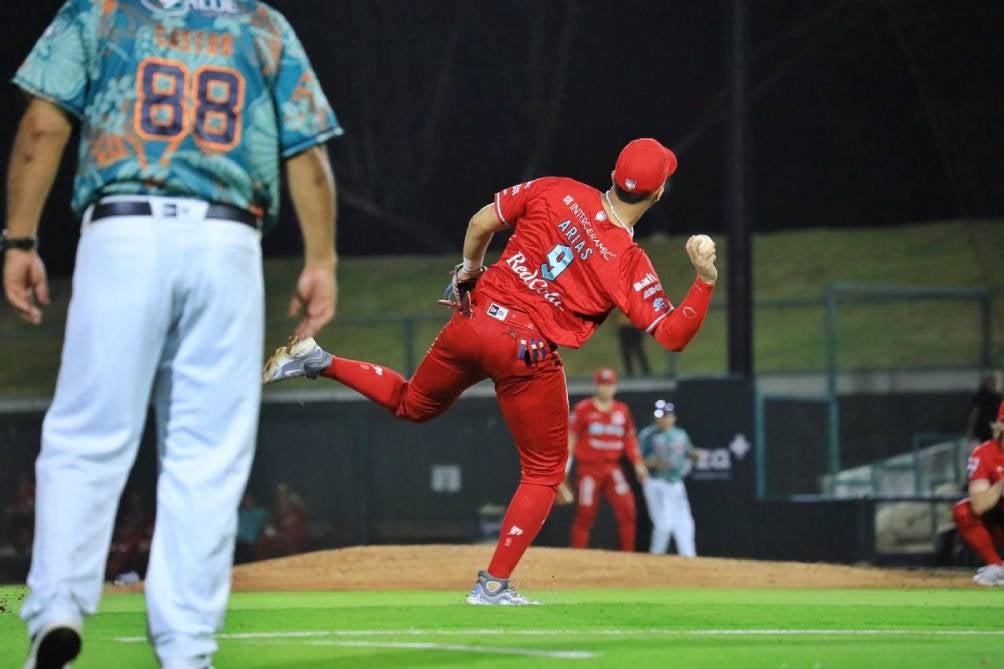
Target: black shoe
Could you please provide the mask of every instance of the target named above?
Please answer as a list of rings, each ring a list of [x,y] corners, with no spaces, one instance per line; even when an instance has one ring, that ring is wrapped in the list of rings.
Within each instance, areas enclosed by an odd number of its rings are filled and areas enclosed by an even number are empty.
[[[79,630],[67,625],[54,625],[43,630],[33,638],[32,643],[24,669],[63,669],[67,664],[78,656],[82,646],[82,642]]]

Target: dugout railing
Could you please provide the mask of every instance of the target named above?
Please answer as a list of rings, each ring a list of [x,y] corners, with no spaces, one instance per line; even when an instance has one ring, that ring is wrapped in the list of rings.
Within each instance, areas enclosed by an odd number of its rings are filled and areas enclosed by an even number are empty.
[[[786,383],[772,383],[771,374],[758,370],[756,420],[760,457],[757,484],[758,497],[778,499],[794,494],[829,494],[829,485],[841,470],[905,453],[916,447],[913,435],[927,433],[957,433],[964,426],[970,396],[975,390],[981,374],[995,363],[991,293],[983,289],[948,287],[906,287],[840,283],[827,286],[823,302],[821,343],[825,349],[823,373],[807,384],[790,377]],[[947,322],[952,327],[948,337],[942,329]]]

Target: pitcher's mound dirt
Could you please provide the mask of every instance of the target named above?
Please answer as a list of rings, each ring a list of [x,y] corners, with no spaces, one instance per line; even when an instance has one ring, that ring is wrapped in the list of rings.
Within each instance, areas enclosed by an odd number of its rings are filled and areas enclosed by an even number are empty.
[[[530,548],[513,578],[516,585],[529,591],[574,588],[668,588],[918,588],[971,587],[969,572],[889,569],[835,565],[708,558],[691,559],[614,551]],[[485,568],[494,548],[488,545],[426,545],[422,546],[372,546],[323,551],[245,565],[233,569],[233,584],[236,591],[318,590],[468,589],[479,570]]]

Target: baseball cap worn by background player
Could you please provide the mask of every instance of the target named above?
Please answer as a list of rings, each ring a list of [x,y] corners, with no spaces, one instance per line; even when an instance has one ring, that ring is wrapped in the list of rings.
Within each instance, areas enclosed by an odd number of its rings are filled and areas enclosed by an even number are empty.
[[[594,383],[598,385],[601,384],[615,384],[617,381],[617,376],[615,371],[611,368],[604,367],[596,370],[594,376]]]
[[[678,162],[674,153],[653,138],[640,138],[631,141],[621,151],[617,159],[614,172],[615,183],[623,190],[630,193],[645,194],[656,192],[677,169]]]
[[[659,418],[668,415],[675,414],[675,404],[660,399],[656,401],[653,413],[654,417]]]

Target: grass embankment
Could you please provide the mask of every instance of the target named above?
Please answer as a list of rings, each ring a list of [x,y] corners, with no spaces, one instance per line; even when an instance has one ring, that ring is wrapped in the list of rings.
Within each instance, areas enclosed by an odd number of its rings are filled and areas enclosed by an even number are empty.
[[[757,235],[754,240],[754,342],[755,368],[762,372],[821,370],[824,363],[824,317],[821,300],[826,285],[833,282],[854,282],[912,287],[937,285],[983,288],[992,291],[994,322],[1004,324],[1004,273],[999,270],[1004,241],[1004,223],[993,221],[958,221],[887,229],[824,229]],[[369,359],[399,369],[419,358],[448,314],[436,303],[455,258],[436,256],[394,257],[343,258],[340,267],[340,320],[321,335],[322,343],[345,356]],[[839,362],[844,366],[872,368],[903,367],[971,366],[977,363],[980,343],[979,310],[976,303],[915,300],[841,306],[838,326]],[[0,395],[48,395],[54,386],[66,308],[70,293],[68,280],[56,280],[52,287],[54,301],[40,330],[17,323],[9,311],[0,321],[0,357]],[[662,374],[670,367],[681,373],[714,373],[726,370],[725,283],[716,289],[715,307],[699,335],[683,354],[670,356],[649,341],[645,344],[654,369]],[[270,349],[283,343],[291,325],[284,312],[300,266],[298,259],[280,258],[266,262],[267,340]],[[683,238],[643,240],[673,300],[681,299],[693,276],[682,249]],[[570,375],[584,375],[600,364],[620,365],[614,328],[607,323],[582,350],[562,352]],[[1004,352],[1004,329],[997,327],[993,335],[998,365]],[[723,277],[728,263],[724,237],[717,237]],[[817,301],[811,304],[771,305],[776,300]]]

